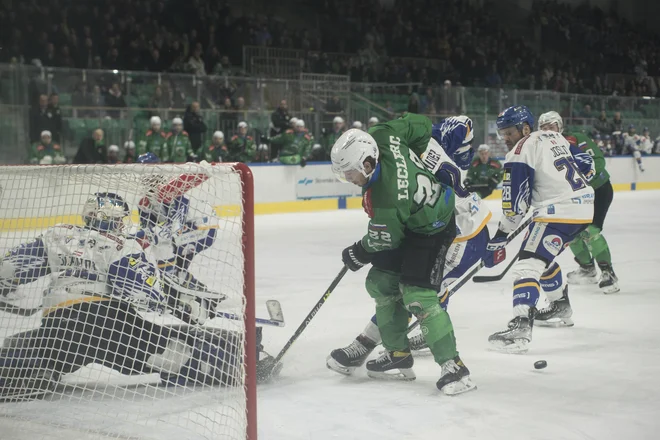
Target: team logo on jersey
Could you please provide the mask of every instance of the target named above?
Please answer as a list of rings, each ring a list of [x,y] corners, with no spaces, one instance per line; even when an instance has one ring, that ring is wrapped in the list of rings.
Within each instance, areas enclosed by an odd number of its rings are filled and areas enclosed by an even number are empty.
[[[547,208],[547,213],[550,215],[554,215],[556,211],[554,205],[549,205]]]
[[[543,238],[543,243],[544,247],[552,254],[556,255],[562,250],[564,245],[563,240],[559,236],[555,235],[549,235]]]

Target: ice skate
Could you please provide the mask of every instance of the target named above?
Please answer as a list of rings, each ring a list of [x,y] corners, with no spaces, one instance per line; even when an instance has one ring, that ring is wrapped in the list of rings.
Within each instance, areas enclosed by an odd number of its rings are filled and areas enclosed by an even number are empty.
[[[590,284],[594,284],[598,283],[598,276],[597,271],[595,265],[592,260],[592,262],[586,265],[578,262],[579,268],[567,274],[567,281],[569,284],[580,285]]]
[[[327,359],[326,364],[329,369],[344,375],[351,375],[355,369],[363,365],[370,354],[376,346],[374,342],[365,337],[360,334],[349,346],[342,348],[333,350]]]
[[[562,297],[554,301],[546,308],[538,311],[535,317],[535,323],[540,326],[551,327],[570,327],[574,325],[572,318],[571,320],[572,310],[568,294],[568,286],[565,286],[563,292]]]
[[[445,394],[451,396],[467,392],[476,389],[476,384],[471,380],[469,371],[458,355],[456,357],[442,364],[442,371],[440,379],[436,383],[437,388]]]
[[[525,353],[528,349],[528,345],[532,339],[532,329],[534,320],[533,315],[533,309],[531,309],[528,317],[522,316],[518,316],[509,321],[507,329],[493,334],[488,338],[489,342],[498,350],[511,353]]]
[[[419,333],[411,338],[409,338],[410,350],[416,352],[421,351],[424,353],[430,353],[430,351],[423,334]]]
[[[613,270],[610,264],[599,264],[599,268],[601,269],[601,277],[599,283],[599,288],[606,294],[616,293],[620,291],[618,284],[618,279]]]
[[[405,380],[409,381],[417,378],[412,368],[414,361],[410,351],[384,351],[378,359],[369,361],[366,366],[368,376],[375,379],[398,380]]]

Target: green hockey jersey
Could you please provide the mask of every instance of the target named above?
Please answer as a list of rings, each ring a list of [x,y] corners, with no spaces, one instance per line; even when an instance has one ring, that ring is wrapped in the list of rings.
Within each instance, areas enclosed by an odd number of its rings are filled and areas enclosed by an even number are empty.
[[[594,190],[606,183],[611,178],[605,167],[605,158],[602,152],[598,147],[586,134],[580,133],[564,133],[564,137],[572,144],[576,145],[580,150],[587,153],[593,158],[595,169],[595,177],[590,182],[590,184]]]
[[[376,141],[379,151],[379,160],[375,171],[367,185],[363,189],[363,206],[370,219],[367,233],[362,240],[362,244],[367,251],[372,252],[398,248],[404,239],[407,232],[429,235],[436,234],[444,229],[452,216],[454,209],[455,196],[451,188],[438,182],[430,171],[425,168],[415,151],[425,152],[431,133],[431,123],[429,119],[420,115],[408,114],[399,119],[378,124],[370,129],[369,133]]]

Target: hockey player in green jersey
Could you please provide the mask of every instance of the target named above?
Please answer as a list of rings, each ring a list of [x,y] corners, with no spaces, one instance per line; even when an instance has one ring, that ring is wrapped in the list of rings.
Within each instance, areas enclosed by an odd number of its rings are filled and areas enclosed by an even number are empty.
[[[298,119],[294,123],[294,129],[291,129],[270,139],[271,144],[279,147],[279,160],[282,164],[297,165],[305,162],[309,152],[313,143],[313,138],[305,128],[304,120]]]
[[[172,129],[170,133],[168,133],[166,143],[166,155],[160,159],[164,162],[179,163],[187,162],[192,151],[191,143],[187,132],[183,130],[183,122],[181,118],[177,117],[172,120]]]
[[[157,116],[153,116],[150,120],[150,129],[145,134],[142,140],[139,141],[139,147],[137,153],[138,156],[147,152],[151,152],[160,157],[166,156],[165,147],[167,138],[166,133],[161,130],[162,123],[161,118]]]
[[[587,153],[593,158],[595,166],[595,176],[589,183],[595,191],[593,223],[575,239],[571,242],[570,247],[580,267],[567,275],[568,283],[579,284],[599,283],[599,288],[605,293],[615,293],[619,291],[618,280],[613,270],[610,250],[607,242],[602,233],[604,221],[613,198],[613,190],[610,180],[610,176],[605,167],[605,159],[603,154],[597,146],[587,135],[580,133],[563,133],[566,139],[582,151]],[[563,121],[560,115],[554,110],[540,115],[539,124],[540,129],[563,132]],[[602,277],[598,281],[594,259],[600,269]]]
[[[490,147],[486,144],[482,144],[477,148],[478,157],[473,160],[465,178],[464,185],[469,192],[477,192],[482,199],[488,197],[502,180],[503,174],[502,164],[497,160],[490,157]]]
[[[253,162],[256,156],[256,145],[254,139],[250,136],[247,135],[248,127],[247,122],[241,121],[238,125],[238,133],[232,137],[228,146],[228,160],[231,161],[246,163]]]
[[[37,164],[48,165],[55,164],[66,164],[66,159],[60,146],[60,145],[52,141],[52,135],[50,131],[46,130],[41,132],[40,141],[33,144],[30,150],[30,164]]]
[[[223,162],[227,161],[228,155],[228,149],[225,143],[225,139],[224,135],[222,131],[215,131],[213,135],[211,144],[205,147],[201,148],[200,153],[200,158],[209,162]]]
[[[363,207],[370,219],[366,236],[343,251],[342,260],[349,269],[356,271],[368,263],[373,264],[366,278],[366,289],[376,303],[376,321],[386,350],[379,358],[367,362],[366,366],[369,377],[411,380],[415,379],[409,343],[406,334],[410,312],[421,321],[421,329],[436,361],[443,368],[436,387],[448,395],[463,393],[475,388],[467,368],[458,355],[453,327],[448,314],[440,306],[437,295],[443,276],[444,263],[447,251],[456,235],[454,212],[454,193],[448,186],[438,183],[432,173],[428,171],[413,150],[425,150],[431,136],[431,122],[425,116],[409,114],[400,119],[376,125],[366,133],[357,129],[348,130],[336,142],[331,151],[332,169],[338,179],[362,187]]]

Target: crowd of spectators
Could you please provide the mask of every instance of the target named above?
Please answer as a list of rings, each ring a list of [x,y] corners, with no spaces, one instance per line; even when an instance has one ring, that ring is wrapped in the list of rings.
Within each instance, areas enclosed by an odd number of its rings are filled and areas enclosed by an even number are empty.
[[[243,45],[269,46],[304,50],[303,69],[310,72],[348,74],[353,82],[418,82],[425,86],[449,80],[456,85],[497,87],[512,84],[520,88],[553,90],[574,93],[637,96],[656,96],[659,88],[653,76],[660,76],[660,44],[657,36],[648,35],[614,14],[583,4],[577,7],[552,0],[536,0],[524,32],[518,32],[495,17],[493,4],[461,1],[444,2],[441,8],[431,0],[380,2],[376,0],[326,0],[310,3],[321,29],[296,28],[266,12],[269,3],[258,13],[245,14],[229,7],[227,3],[208,0],[169,2],[154,0],[108,0],[90,3],[70,0],[55,0],[51,2],[12,2],[0,11],[0,62],[30,62],[37,58],[44,66],[185,72],[199,74],[237,74],[235,66],[241,64]],[[636,74],[635,80],[608,79],[606,73]]]

